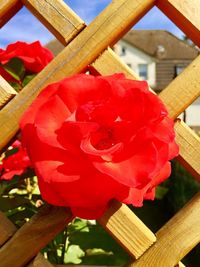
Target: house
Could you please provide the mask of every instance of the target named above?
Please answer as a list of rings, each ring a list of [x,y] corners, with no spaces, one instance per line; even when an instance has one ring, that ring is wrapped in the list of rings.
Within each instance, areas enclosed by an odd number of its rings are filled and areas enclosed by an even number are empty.
[[[125,35],[122,40],[121,40],[116,44],[115,49],[116,52],[126,64],[130,67],[143,79],[148,81],[151,87],[155,90],[159,91],[163,89],[188,65],[196,58],[198,54],[198,50],[193,47],[182,40],[181,40],[169,32],[162,30],[132,30]]]
[[[198,56],[199,52],[196,48],[188,43],[181,40],[168,31],[160,30],[130,30],[113,48],[113,49],[127,65],[135,71],[143,80],[147,80],[151,88],[152,88],[156,91],[161,91],[178,75],[182,72],[184,68],[188,65]],[[195,129],[200,129],[200,100],[198,99],[189,107],[183,117],[185,118],[186,123]],[[53,40],[45,46],[48,48],[56,55],[65,47],[57,41]]]

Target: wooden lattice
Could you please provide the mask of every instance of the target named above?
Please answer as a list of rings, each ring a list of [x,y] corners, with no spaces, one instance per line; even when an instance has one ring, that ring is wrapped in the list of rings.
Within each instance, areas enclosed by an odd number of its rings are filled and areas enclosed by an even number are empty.
[[[134,72],[124,64],[108,46],[112,46],[117,41],[141,18],[155,5],[161,10],[184,32],[193,40],[196,45],[200,45],[200,0],[115,0],[88,26],[61,0],[0,0],[0,25],[3,26],[24,5],[54,34],[56,38],[67,47],[17,95],[5,80],[0,77],[0,105],[1,109],[0,116],[0,148],[5,147],[18,130],[18,123],[20,116],[42,89],[46,85],[70,75],[84,71],[89,64],[91,70],[103,75],[111,74],[117,72],[124,72],[130,79],[138,79]],[[114,201],[109,209],[99,222],[124,248],[135,259],[129,266],[158,267],[165,267],[184,266],[180,261],[200,240],[200,194],[197,194],[190,202],[154,235],[143,223],[127,206]],[[56,207],[45,206],[31,220],[18,230],[13,225],[4,215],[0,213],[0,267],[36,266],[53,266],[38,252],[52,240],[73,218],[69,209],[67,213],[67,219],[65,209]],[[168,107],[170,116],[175,119],[184,110],[200,95],[200,57],[197,57],[185,70],[162,91],[160,97]],[[183,121],[177,120],[175,126],[178,142],[180,146],[180,153],[178,160],[200,181],[200,140]]]

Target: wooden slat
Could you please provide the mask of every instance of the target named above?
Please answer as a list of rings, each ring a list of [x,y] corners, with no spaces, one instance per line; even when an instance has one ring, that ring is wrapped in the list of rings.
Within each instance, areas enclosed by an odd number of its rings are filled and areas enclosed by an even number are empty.
[[[13,267],[13,262],[15,267],[23,267],[27,263],[47,244],[60,232],[64,229],[64,228],[73,218],[73,217],[69,209],[62,208],[49,206],[45,206],[35,215],[31,218],[29,222],[25,223],[13,236],[0,250],[0,267]]]
[[[30,263],[25,267],[54,267],[49,261],[45,259],[43,255],[39,253],[34,259],[35,260],[30,261],[32,262]]]
[[[163,101],[168,108],[169,113],[170,117],[175,118],[181,114],[192,102],[200,96],[200,85],[199,87],[200,81],[200,56],[198,56],[187,68],[168,85],[160,94],[160,96]]]
[[[196,99],[200,96],[200,56],[199,56],[175,79],[161,92],[159,96],[168,108],[169,116],[175,119],[178,116]],[[125,73],[128,78],[138,79],[138,76],[120,60],[121,59],[110,49],[104,52],[92,65],[92,68],[97,72],[103,75],[107,75],[112,73],[121,72]]]
[[[187,267],[181,262],[180,262],[174,267]]]
[[[17,229],[9,220],[3,213],[3,212],[0,211],[0,248],[17,230]]]
[[[65,45],[71,41],[85,26],[84,22],[80,18],[61,0],[54,1],[50,0],[22,0],[23,4],[46,26],[56,37],[59,41]]]
[[[158,8],[159,8],[188,36],[195,43],[200,47],[200,0],[160,0],[156,1]]]
[[[132,257],[136,259],[140,257],[156,240],[155,236],[145,225],[125,204],[120,203],[116,201],[113,201],[110,206],[110,207],[102,217],[98,221],[110,234],[113,238],[117,240],[118,242]]]
[[[9,103],[2,110],[0,114],[0,126],[1,130],[0,135],[0,148],[6,145],[9,140],[14,136],[18,129],[18,122],[22,114],[41,90],[47,84],[61,79],[69,75],[83,71],[108,45],[113,43],[119,39],[124,32],[129,30],[131,26],[139,20],[141,16],[151,8],[155,0],[142,0],[138,1],[128,0],[119,0],[111,3],[95,20],[76,37],[55,59],[41,72]]]
[[[3,212],[0,211],[0,247],[10,238],[16,233],[17,229],[13,223],[5,216]],[[35,258],[27,267],[53,267],[43,256],[43,255],[39,253]]]
[[[16,14],[22,7],[23,6],[20,0],[1,0],[0,3],[0,28]]]
[[[121,267],[119,266],[105,265],[91,265],[93,266],[89,265],[84,265],[80,264],[82,265],[78,264],[67,264],[67,267]],[[58,264],[54,264],[54,267],[66,267],[66,265]]]
[[[1,75],[0,78],[0,111],[2,107],[14,97],[17,93],[2,77]]]
[[[181,163],[190,173],[194,175],[196,179],[200,181],[200,138],[183,122],[179,120],[177,120],[175,124],[176,136],[177,141],[180,147],[180,155],[178,159]]]
[[[118,55],[110,48],[108,48],[91,64],[89,68],[92,73],[98,73],[102,75],[107,75],[115,73],[124,73],[128,79],[135,79],[139,80],[140,79],[138,75],[120,59]]]
[[[146,266],[151,267],[161,267],[159,266],[167,267],[171,267],[176,265],[179,260],[183,258],[188,252],[200,242],[200,193],[199,193],[182,209],[167,223],[157,232],[157,242],[144,253],[144,255],[135,262],[129,265],[129,267],[142,267]]]
[[[117,266],[103,265],[92,265],[92,267],[119,267],[121,266]],[[186,266],[182,263],[180,262],[174,267],[184,267]],[[80,267],[80,265],[68,265],[67,263],[67,267]],[[66,267],[66,265],[54,265],[54,267]],[[91,265],[81,265],[81,267],[91,267]],[[143,267],[147,267],[149,266],[145,266]]]
[[[3,212],[0,211],[0,247],[10,238],[16,233],[17,229],[15,225],[5,216]],[[43,256],[43,255],[39,253],[34,259],[27,267],[53,267]]]

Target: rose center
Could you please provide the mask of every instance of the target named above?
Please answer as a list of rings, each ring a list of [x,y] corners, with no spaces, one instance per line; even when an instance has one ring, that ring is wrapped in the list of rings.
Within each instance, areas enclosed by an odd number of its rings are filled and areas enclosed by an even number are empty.
[[[99,150],[102,150],[107,149],[111,147],[116,144],[115,139],[113,133],[113,129],[112,129],[108,127],[101,126],[97,131],[91,134],[91,142],[94,147]]]

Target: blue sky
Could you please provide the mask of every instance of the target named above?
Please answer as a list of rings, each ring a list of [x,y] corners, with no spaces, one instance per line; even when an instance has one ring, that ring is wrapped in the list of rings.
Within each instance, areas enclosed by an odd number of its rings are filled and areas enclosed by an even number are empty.
[[[45,44],[55,37],[51,34],[26,8],[22,8],[0,31],[0,47],[3,48],[8,44],[19,40],[28,42],[32,42],[36,40],[40,40],[44,44]],[[183,34],[166,16],[155,7],[134,26],[135,29],[162,29],[167,30],[179,37],[183,37]],[[88,24],[94,19],[96,15],[100,13],[112,0],[64,0],[84,21]]]

